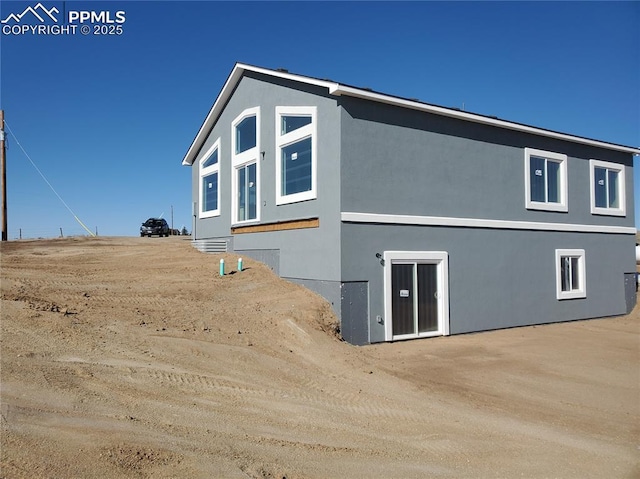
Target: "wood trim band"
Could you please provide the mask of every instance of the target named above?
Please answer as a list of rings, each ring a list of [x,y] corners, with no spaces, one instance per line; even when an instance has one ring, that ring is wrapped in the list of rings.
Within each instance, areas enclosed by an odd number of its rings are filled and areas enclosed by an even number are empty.
[[[319,228],[319,218],[309,218],[307,219],[293,220],[253,225],[231,227],[231,234],[259,233],[264,232],[269,232],[291,230],[298,229]]]

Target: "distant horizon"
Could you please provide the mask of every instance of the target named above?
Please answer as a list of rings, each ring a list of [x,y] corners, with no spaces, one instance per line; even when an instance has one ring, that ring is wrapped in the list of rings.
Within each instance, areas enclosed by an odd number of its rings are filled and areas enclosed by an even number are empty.
[[[7,156],[8,237],[57,237],[60,228],[73,234],[85,231],[75,217],[90,230],[105,236],[136,236],[143,221],[174,209],[175,229],[192,229],[192,170],[180,164],[236,62],[273,69],[286,68],[290,73],[368,87],[377,92],[447,108],[464,107],[465,112],[631,148],[640,147],[640,2],[280,2],[76,1],[68,3],[47,0],[30,2],[3,1],[0,5],[0,19],[15,27],[15,17],[40,3],[64,26],[77,27],[62,34],[34,34],[22,28],[3,30],[0,46],[0,109],[4,109],[6,122],[30,158],[55,190],[59,199],[30,163],[9,132]],[[634,156],[634,220],[640,225],[640,157]],[[78,11],[94,12],[94,22],[68,19],[71,4]],[[36,26],[55,22],[28,14],[18,24]]]

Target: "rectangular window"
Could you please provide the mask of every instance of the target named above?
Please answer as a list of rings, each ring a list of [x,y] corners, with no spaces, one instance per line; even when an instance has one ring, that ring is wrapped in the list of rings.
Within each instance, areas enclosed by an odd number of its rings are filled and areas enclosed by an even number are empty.
[[[276,125],[279,125],[276,141],[276,201],[278,205],[308,200],[316,198],[316,107],[276,107]]]
[[[232,163],[234,171],[232,180],[233,208],[232,216],[234,224],[259,220],[259,178],[260,164],[258,160],[260,149],[259,139],[260,125],[260,108],[256,107],[245,110],[232,123]]]
[[[578,250],[556,250],[556,267],[557,273],[556,283],[557,299],[569,299],[582,298],[586,297],[585,272],[585,251],[576,249]]]
[[[204,212],[218,211],[218,172],[202,177],[202,192],[203,190],[202,201],[203,205],[202,210]]]
[[[568,211],[567,198],[567,155],[528,148],[525,148],[525,179],[526,209],[533,209],[564,212]]]
[[[256,162],[237,168],[237,175],[238,205],[237,212],[238,210],[237,222],[253,220],[257,218],[257,206],[256,202],[257,198],[256,169]]]
[[[312,186],[312,156],[311,152],[312,144],[312,138],[307,138],[282,148],[282,176],[281,187],[283,196],[310,191]]]
[[[625,172],[624,165],[614,163],[591,159],[590,164],[591,196],[591,214],[597,214],[604,215],[625,216],[626,212],[625,183]]]
[[[205,152],[199,165],[199,174],[200,178],[199,191],[200,206],[199,213],[199,218],[205,218],[220,215],[219,204],[220,200],[219,183],[219,166],[220,144],[220,138]]]

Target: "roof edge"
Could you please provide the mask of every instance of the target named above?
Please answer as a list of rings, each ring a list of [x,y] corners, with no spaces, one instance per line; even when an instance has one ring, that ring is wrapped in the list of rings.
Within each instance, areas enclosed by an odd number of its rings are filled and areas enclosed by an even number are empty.
[[[213,127],[219,116],[224,106],[246,70],[274,77],[295,81],[326,88],[331,95],[338,96],[348,96],[430,113],[488,125],[576,143],[589,145],[636,155],[640,155],[640,147],[632,147],[578,136],[477,114],[439,106],[350,86],[327,80],[323,80],[291,73],[284,70],[273,70],[242,63],[236,63],[183,159],[182,165],[188,166],[192,165],[200,149],[206,140],[208,133]]]
[[[640,148],[633,147],[597,140],[532,126],[473,113],[458,110],[393,96],[338,84],[335,88],[331,89],[330,93],[337,96],[350,96],[431,113],[489,125],[568,141],[576,143],[580,143],[633,154],[640,155]]]
[[[198,152],[206,140],[205,134],[212,129],[227,101],[236,87],[245,71],[249,71],[259,73],[270,76],[295,81],[302,82],[326,88],[330,90],[338,86],[336,83],[325,80],[321,80],[294,74],[288,72],[283,70],[273,70],[241,63],[236,63],[204,121],[189,148],[181,164],[187,166],[192,165]]]

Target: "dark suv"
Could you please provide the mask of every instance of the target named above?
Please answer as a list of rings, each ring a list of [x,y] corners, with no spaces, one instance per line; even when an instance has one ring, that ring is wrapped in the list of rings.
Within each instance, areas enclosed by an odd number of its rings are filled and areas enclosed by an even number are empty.
[[[159,218],[150,218],[144,222],[140,228],[140,236],[142,237],[147,236],[151,237],[153,235],[166,236],[168,237],[170,233],[170,229],[165,219]]]

